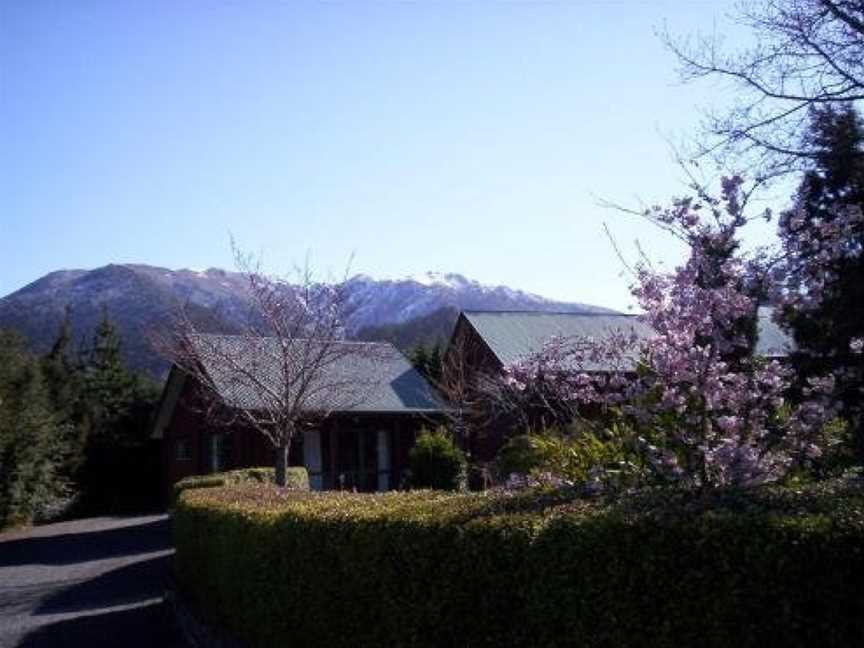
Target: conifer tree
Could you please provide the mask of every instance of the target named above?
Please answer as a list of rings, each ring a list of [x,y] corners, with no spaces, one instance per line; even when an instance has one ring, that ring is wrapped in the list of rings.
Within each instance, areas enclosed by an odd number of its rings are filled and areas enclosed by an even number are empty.
[[[443,361],[441,347],[440,343],[436,342],[432,347],[428,348],[423,344],[417,345],[411,353],[409,359],[416,370],[428,380],[435,384],[440,382],[442,371],[442,363]]]
[[[121,343],[115,328],[108,315],[107,309],[103,309],[103,315],[94,335],[83,368],[84,390],[92,420],[94,440],[105,441],[114,436],[116,423],[127,416],[134,387],[134,378],[126,369],[121,353]]]
[[[11,523],[27,521],[46,512],[66,491],[67,483],[60,471],[68,453],[64,434],[58,434],[58,424],[54,416],[38,363],[26,352],[23,340],[11,332],[0,332],[0,526]]]
[[[121,508],[132,503],[132,499],[141,495],[142,464],[147,444],[147,426],[152,408],[158,397],[158,387],[151,381],[145,380],[129,371],[122,356],[122,343],[108,314],[107,309],[103,309],[103,316],[95,332],[89,349],[84,350],[79,370],[81,382],[82,400],[89,426],[81,477],[85,508],[100,510]]]
[[[442,378],[443,358],[442,350],[440,342],[436,342],[429,353],[427,377],[434,384],[439,384]]]
[[[418,344],[410,354],[409,359],[415,369],[425,377],[429,359],[427,350],[424,344]]]
[[[864,222],[864,125],[852,106],[839,108],[830,107],[814,111],[807,140],[813,152],[813,168],[805,174],[797,193],[794,207],[782,215],[779,223],[780,235],[789,259],[790,303],[784,314],[798,347],[794,360],[802,378],[832,373],[838,377],[838,388],[846,416],[859,431],[858,435],[864,451],[864,435],[861,430],[861,405],[862,354],[859,346],[864,336]]]
[[[66,446],[69,453],[61,471],[69,478],[74,479],[83,459],[83,452],[89,427],[89,419],[83,399],[80,373],[70,358],[71,330],[71,310],[67,307],[56,338],[51,350],[41,358],[41,369],[47,395],[57,426],[56,432]]]

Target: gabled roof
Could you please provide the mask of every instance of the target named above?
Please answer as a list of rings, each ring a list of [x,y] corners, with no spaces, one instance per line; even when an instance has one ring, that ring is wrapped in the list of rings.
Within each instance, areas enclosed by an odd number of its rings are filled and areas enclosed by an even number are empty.
[[[553,337],[570,338],[602,338],[612,331],[633,332],[640,338],[648,339],[654,335],[653,329],[634,315],[622,314],[584,313],[556,313],[525,311],[463,311],[462,315],[480,336],[502,365],[510,364],[533,353],[541,351],[545,343]],[[756,352],[766,357],[786,357],[793,347],[791,339],[772,321],[770,309],[759,309],[759,338]],[[601,371],[609,367],[585,367],[585,369]]]
[[[635,332],[640,337],[648,337],[652,330],[632,316],[623,314],[571,313],[558,313],[523,311],[465,311],[461,313],[483,340],[502,365],[508,365],[531,354],[542,350],[547,341],[554,337],[567,338],[603,338],[611,331]],[[603,371],[605,367],[585,367],[585,369]]]
[[[333,412],[373,413],[428,413],[441,411],[442,406],[429,384],[397,349],[388,343],[344,342],[334,342],[335,350],[320,368],[320,377],[312,387],[308,405],[311,410],[325,410]],[[244,377],[245,372],[253,372],[257,379],[274,390],[284,389],[285,380],[282,376],[282,361],[286,357],[277,338],[253,338],[225,335],[200,335],[195,339],[203,366],[220,396],[230,406],[247,409],[266,408],[267,404],[250,380]],[[297,368],[305,366],[301,358],[307,353],[315,353],[321,342],[294,339],[290,344],[287,357],[298,356]],[[227,356],[238,369],[233,369],[224,360]]]

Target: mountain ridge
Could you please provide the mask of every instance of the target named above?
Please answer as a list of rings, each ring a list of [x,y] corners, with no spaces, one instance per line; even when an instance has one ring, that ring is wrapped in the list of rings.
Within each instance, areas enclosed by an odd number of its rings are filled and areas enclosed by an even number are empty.
[[[230,332],[248,311],[245,281],[240,273],[217,268],[176,270],[140,263],[110,264],[89,270],[76,268],[57,270],[42,276],[0,299],[0,327],[16,330],[30,340],[34,351],[43,352],[49,348],[69,306],[74,339],[86,341],[106,309],[122,337],[126,357],[133,368],[155,375],[163,375],[167,364],[155,354],[148,340],[149,333],[169,325],[172,314],[179,304],[185,304],[201,318],[210,322],[213,330]],[[616,312],[609,309],[582,303],[557,301],[506,286],[485,285],[457,273],[428,272],[399,279],[375,279],[367,275],[354,275],[347,280],[350,302],[356,307],[349,329],[351,337],[384,335],[398,324],[402,349],[413,339],[412,326],[426,327],[418,339],[441,334],[453,319],[453,313],[462,310],[525,310],[577,312]],[[444,316],[427,317],[442,309],[449,309]]]

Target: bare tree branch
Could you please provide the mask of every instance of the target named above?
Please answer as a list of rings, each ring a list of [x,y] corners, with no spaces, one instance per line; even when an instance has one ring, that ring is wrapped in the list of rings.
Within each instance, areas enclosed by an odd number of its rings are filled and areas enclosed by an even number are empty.
[[[864,3],[859,0],[764,0],[756,5],[742,2],[733,18],[736,23],[749,29],[756,45],[738,51],[726,52],[716,31],[707,36],[698,35],[693,39],[672,36],[665,27],[659,36],[678,60],[680,77],[685,81],[709,78],[730,79],[737,96],[736,102],[722,113],[708,113],[704,128],[706,140],[695,145],[695,158],[708,157],[721,163],[730,158],[738,160],[738,166],[759,167],[761,178],[768,178],[809,167],[813,156],[802,139],[805,121],[812,109],[828,105],[855,104],[864,100]]]
[[[383,348],[379,345],[346,341],[346,322],[356,304],[348,304],[347,275],[341,282],[318,281],[307,262],[289,278],[264,275],[259,259],[240,250],[232,240],[235,262],[247,285],[249,308],[246,321],[235,335],[220,335],[203,332],[186,308],[177,308],[171,333],[156,344],[165,356],[196,385],[194,406],[214,425],[233,426],[240,423],[264,436],[275,447],[277,483],[285,484],[288,453],[297,433],[319,422],[335,411],[349,409],[362,403],[377,386],[375,364],[382,360]]]

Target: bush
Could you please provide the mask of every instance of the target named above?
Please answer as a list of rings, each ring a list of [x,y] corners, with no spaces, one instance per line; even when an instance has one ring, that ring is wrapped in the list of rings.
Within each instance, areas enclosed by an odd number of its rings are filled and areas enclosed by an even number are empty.
[[[176,501],[180,494],[186,490],[210,488],[241,484],[249,482],[256,483],[275,483],[275,468],[263,467],[254,467],[204,475],[196,475],[183,478],[174,484],[174,500]],[[288,467],[287,478],[287,488],[295,490],[308,491],[309,487],[308,473],[305,467],[300,466]]]
[[[857,461],[853,425],[840,417],[836,417],[823,426],[815,442],[822,451],[821,455],[812,462],[811,472],[823,476],[840,474],[856,465]]]
[[[785,646],[864,646],[864,493],[860,484],[812,487],[798,492],[776,488],[714,495],[711,501],[655,492],[612,505],[529,494],[413,492],[380,494],[288,493],[267,484],[184,492],[174,515],[178,578],[182,588],[209,618],[250,646],[297,646],[411,646],[417,648],[445,646],[597,646],[646,648],[700,645],[706,648]]]
[[[633,485],[645,477],[645,472],[634,442],[636,436],[633,430],[617,421],[612,421],[601,427],[596,427],[575,422],[563,430],[551,428],[538,433],[531,433],[513,437],[501,448],[495,462],[498,480],[505,480],[511,475],[533,475],[545,473],[573,484],[585,485],[589,483],[606,488],[616,488]]]
[[[495,460],[495,473],[499,480],[506,480],[511,474],[528,475],[535,471],[543,469],[546,463],[546,457],[539,442],[538,435],[532,434],[520,434],[509,439],[500,449]]]
[[[467,463],[463,452],[457,447],[449,433],[445,428],[440,428],[432,432],[425,430],[421,432],[409,454],[409,466],[411,474],[411,485],[415,488],[429,488],[441,490],[457,490],[464,483]]]

